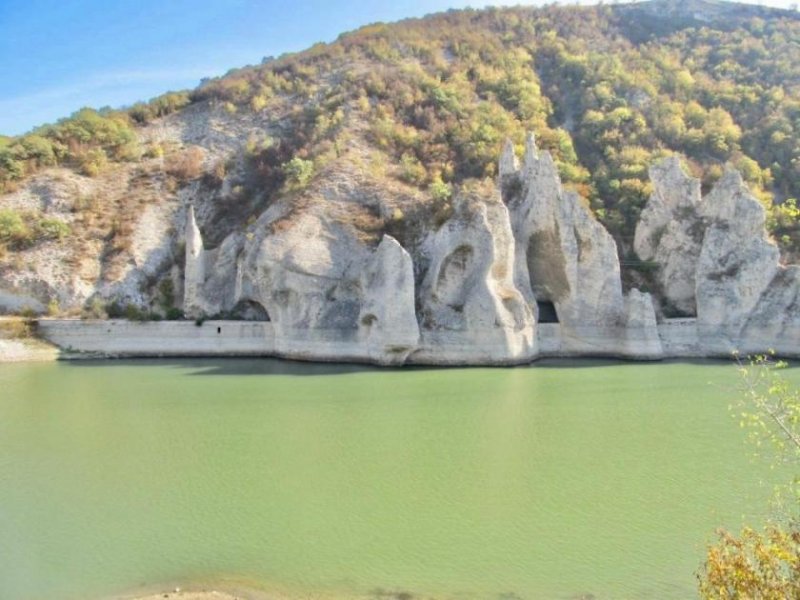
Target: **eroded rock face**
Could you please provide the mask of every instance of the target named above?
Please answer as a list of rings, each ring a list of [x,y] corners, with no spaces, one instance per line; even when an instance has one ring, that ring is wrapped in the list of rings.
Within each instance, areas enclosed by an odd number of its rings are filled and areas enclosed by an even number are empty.
[[[768,237],[765,227],[765,209],[751,194],[736,171],[728,169],[707,196],[701,200],[698,180],[687,177],[681,170],[677,159],[671,158],[651,169],[655,191],[636,231],[636,251],[642,259],[658,262],[661,267],[659,278],[666,300],[683,309],[696,311],[700,347],[708,354],[726,354],[735,350],[743,352],[764,352],[772,348],[786,355],[797,355],[800,336],[800,307],[798,303],[798,267],[779,266],[779,250]]]
[[[315,360],[356,360],[387,364],[505,364],[526,362],[537,357],[537,304],[553,305],[559,323],[546,327],[546,352],[550,355],[595,355],[659,359],[663,354],[652,298],[636,289],[623,293],[616,244],[576,194],[563,189],[552,156],[538,150],[531,135],[521,162],[508,143],[500,159],[498,185],[473,183],[463,186],[452,203],[452,213],[443,223],[423,232],[407,249],[387,234],[378,241],[362,234],[347,217],[361,203],[356,179],[343,178],[301,209],[289,200],[273,205],[246,231],[229,235],[216,249],[206,250],[191,209],[186,226],[185,309],[190,316],[237,314],[270,321],[271,346],[282,356]],[[638,229],[634,247],[643,259],[661,263],[659,275],[666,302],[679,311],[697,311],[698,348],[712,355],[736,349],[794,348],[800,330],[800,267],[780,268],[777,248],[768,240],[764,228],[764,211],[735,172],[728,171],[703,201],[698,182],[682,173],[677,159],[669,159],[650,170],[655,190]]]
[[[381,364],[401,364],[418,345],[419,333],[414,306],[414,276],[411,258],[396,240],[387,235],[374,251],[354,236],[352,230],[333,222],[327,222],[310,213],[296,217],[289,227],[275,228],[276,213],[265,213],[248,234],[231,234],[216,250],[203,250],[201,237],[190,210],[187,222],[185,306],[193,317],[232,312],[252,319],[272,321],[276,350],[283,355],[298,358],[328,360],[367,360]]]
[[[626,299],[623,294],[616,244],[610,234],[596,221],[577,194],[563,190],[556,166],[548,152],[539,152],[531,135],[526,142],[526,153],[519,171],[501,170],[501,186],[510,211],[516,250],[514,276],[516,284],[532,307],[538,302],[553,302],[565,342],[565,351],[577,350],[600,354],[616,354],[625,356],[656,357],[661,355],[655,323],[655,315],[649,295],[637,292],[631,299]],[[640,340],[635,344],[629,343],[629,339]],[[635,333],[630,328],[643,330]]]
[[[510,142],[500,158],[500,185],[473,183],[463,187],[452,202],[452,214],[441,225],[428,231],[409,251],[386,234],[378,246],[372,246],[330,206],[343,207],[355,193],[352,180],[342,179],[317,202],[300,211],[290,206],[273,205],[245,234],[232,234],[215,250],[205,250],[192,210],[187,218],[185,308],[192,317],[228,312],[244,305],[272,321],[275,349],[284,356],[313,359],[367,360],[383,364],[419,363],[438,364],[506,364],[526,362],[537,356],[536,301],[553,302],[561,322],[557,334],[559,352],[651,358],[660,356],[661,350],[650,296],[636,292],[623,296],[615,242],[574,193],[564,192],[550,154],[539,152],[531,135],[521,167]]]
[[[514,241],[508,212],[495,188],[484,188],[466,191],[454,201],[454,214],[441,228],[430,235],[423,249],[429,260],[418,291],[419,318],[422,328],[422,348],[411,358],[416,362],[484,362],[509,363],[530,360],[535,354],[534,318],[527,302],[514,283]]]
[[[203,287],[205,283],[205,269],[206,257],[201,233],[196,221],[194,207],[190,206],[188,210],[184,234],[185,246],[185,270],[184,293],[184,313],[191,318],[201,317],[206,310],[203,295]]]
[[[361,276],[361,288],[364,294],[358,321],[361,338],[371,359],[382,364],[402,364],[411,352],[417,349],[420,339],[420,334],[415,311],[415,285],[412,258],[393,237],[385,235]]]
[[[675,312],[690,315],[696,314],[695,291],[695,266],[699,258],[705,229],[704,217],[698,212],[701,200],[700,181],[686,175],[683,171],[677,156],[673,156],[651,167],[649,172],[654,191],[637,225],[634,242],[634,250],[642,260],[657,263],[661,266],[656,275],[666,305],[662,307],[669,313]]]
[[[765,228],[765,211],[761,205],[749,192],[737,171],[728,170],[701,204],[701,212],[708,223],[696,269],[696,295],[698,326],[722,349],[736,349],[738,338],[748,319],[777,272],[779,257],[779,249],[768,240]]]
[[[749,316],[742,332],[739,342],[739,350],[743,353],[762,353],[770,349],[783,356],[797,356],[800,337],[800,266],[794,265],[787,267],[779,267],[767,290],[763,293],[756,306]]]

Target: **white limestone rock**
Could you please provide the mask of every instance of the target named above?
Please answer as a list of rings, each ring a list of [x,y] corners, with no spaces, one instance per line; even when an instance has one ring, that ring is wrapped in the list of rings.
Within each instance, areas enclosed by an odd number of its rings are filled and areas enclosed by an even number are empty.
[[[495,188],[484,186],[478,189],[466,190],[454,201],[454,214],[440,229],[431,233],[423,248],[428,264],[422,275],[418,292],[419,318],[422,330],[422,348],[410,357],[413,362],[448,364],[499,364],[525,362],[535,356],[534,318],[526,301],[514,284],[514,242],[508,212]]]
[[[515,153],[514,147],[511,140],[507,140],[505,144],[499,161],[498,170],[499,176],[501,179],[506,176],[515,174],[519,169],[519,163]]]
[[[314,329],[334,329],[356,333],[360,308],[360,273],[371,257],[371,251],[349,231],[336,223],[324,221],[312,213],[298,215],[289,226],[279,231],[271,231],[269,219],[259,222],[256,237],[246,245],[243,267],[246,284],[252,291],[252,299],[262,303],[279,330]]]
[[[203,287],[205,280],[205,252],[201,233],[196,221],[194,207],[190,206],[187,214],[184,234],[185,246],[184,313],[191,318],[197,318],[206,313],[202,295]]]
[[[736,350],[743,353],[764,352],[772,349],[786,356],[796,356],[800,351],[800,306],[798,302],[798,267],[779,266],[779,250],[766,234],[764,208],[750,193],[738,172],[729,168],[707,196],[701,200],[699,180],[688,177],[681,171],[677,158],[672,157],[651,168],[650,173],[655,190],[636,230],[635,249],[640,258],[660,263],[659,281],[666,301],[682,311],[697,313],[698,352],[707,355],[726,355]]]
[[[779,267],[775,276],[748,319],[739,342],[739,350],[743,353],[763,353],[771,350],[785,357],[800,357],[800,266],[794,265],[787,267]]]
[[[696,267],[696,295],[698,326],[709,350],[719,352],[736,349],[739,336],[747,321],[778,270],[779,250],[767,237],[765,226],[765,212],[763,207],[749,192],[737,171],[727,170],[701,205],[701,213],[708,223],[700,255]]]
[[[634,303],[636,316],[632,322],[639,328],[649,328],[648,332],[641,331],[634,336],[644,341],[635,348],[628,347],[629,306],[623,294],[616,244],[611,236],[600,223],[596,221],[577,194],[563,190],[557,170],[550,153],[537,151],[534,138],[529,136],[522,169],[516,174],[517,181],[507,174],[501,182],[509,209],[516,246],[514,281],[532,308],[538,302],[553,302],[561,325],[562,343],[565,352],[578,351],[595,354],[630,355],[656,357],[661,355],[650,295],[637,293]]]
[[[695,288],[695,268],[699,257],[705,232],[705,223],[699,211],[701,200],[700,181],[684,174],[678,156],[672,156],[651,167],[649,173],[654,190],[636,228],[634,242],[634,250],[640,259],[658,263],[657,279],[664,299],[670,308],[689,315],[696,315]]]
[[[386,234],[360,276],[363,299],[359,315],[360,337],[370,359],[381,364],[402,364],[411,352],[417,348],[420,340],[420,334],[415,311],[415,287],[413,266],[411,257],[394,238]]]

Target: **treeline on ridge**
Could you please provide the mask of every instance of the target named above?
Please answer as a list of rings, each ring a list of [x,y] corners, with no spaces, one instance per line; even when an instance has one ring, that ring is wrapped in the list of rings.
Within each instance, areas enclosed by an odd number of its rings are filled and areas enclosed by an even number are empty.
[[[442,197],[466,180],[493,176],[502,142],[509,137],[521,147],[526,130],[536,132],[539,146],[552,152],[564,181],[587,198],[594,212],[628,253],[633,230],[651,189],[646,168],[662,156],[678,152],[708,190],[728,163],[738,168],[768,212],[770,229],[787,256],[800,257],[800,213],[795,199],[800,196],[800,20],[784,12],[711,24],[684,22],[653,29],[652,20],[616,6],[550,7],[454,11],[390,25],[374,24],[303,52],[228,72],[226,76],[206,81],[192,92],[175,92],[120,111],[83,109],[69,118],[14,138],[0,138],[0,191],[13,189],[18,182],[43,167],[64,164],[92,177],[112,162],[135,161],[153,150],[138,146],[136,128],[195,103],[217,103],[230,113],[260,112],[291,101],[291,120],[271,146],[252,149],[265,189],[277,189],[291,178],[294,185],[308,183],[313,167],[337,157],[351,135],[363,135],[387,163],[400,165],[398,177]]]

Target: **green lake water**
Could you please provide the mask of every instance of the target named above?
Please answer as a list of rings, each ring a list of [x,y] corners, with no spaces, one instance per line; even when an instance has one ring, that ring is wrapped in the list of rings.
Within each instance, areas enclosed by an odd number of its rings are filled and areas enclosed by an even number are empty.
[[[756,460],[730,412],[738,377],[733,366],[723,363],[630,364],[594,361],[548,362],[516,369],[380,369],[298,364],[269,360],[104,362],[0,365],[0,597],[4,600],[93,600],[173,582],[237,580],[294,593],[300,599],[320,590],[345,596],[379,589],[409,592],[419,598],[570,599],[592,594],[597,598],[663,599],[695,597],[694,574],[716,527],[760,522],[767,514],[773,471]],[[800,369],[788,369],[789,378],[800,384]]]

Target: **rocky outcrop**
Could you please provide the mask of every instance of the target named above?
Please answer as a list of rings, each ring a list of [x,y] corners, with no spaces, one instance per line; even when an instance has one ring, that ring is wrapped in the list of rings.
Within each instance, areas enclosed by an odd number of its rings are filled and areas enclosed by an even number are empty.
[[[190,206],[188,210],[184,234],[185,246],[184,310],[189,318],[197,318],[207,311],[203,296],[203,290],[205,283],[205,269],[206,257],[201,233],[196,221],[194,207]]]
[[[701,211],[707,225],[696,269],[696,296],[698,327],[705,335],[708,347],[717,351],[737,350],[739,337],[749,317],[772,281],[778,269],[779,250],[767,237],[765,226],[765,211],[761,205],[749,192],[736,171],[728,170],[701,204]]]
[[[655,315],[649,295],[637,292],[626,299],[623,294],[616,244],[610,234],[594,218],[579,196],[562,188],[556,167],[549,153],[538,151],[533,136],[528,137],[521,170],[510,170],[515,163],[508,157],[509,147],[505,150],[500,172],[501,185],[511,216],[516,247],[515,282],[532,307],[538,302],[553,303],[560,323],[565,351],[637,357],[658,357],[662,354],[655,323]]]
[[[382,364],[402,364],[411,352],[417,349],[420,339],[420,334],[415,311],[415,284],[412,258],[393,237],[385,235],[363,272],[360,280],[363,297],[358,321],[361,341],[365,344],[367,354],[372,361]]]
[[[696,265],[699,258],[705,229],[702,215],[698,212],[701,200],[700,181],[685,174],[676,155],[650,167],[649,174],[654,190],[636,228],[634,242],[634,250],[641,260],[659,264],[657,279],[665,305],[663,309],[669,314],[696,314],[695,291],[696,284],[695,275]]]
[[[229,234],[216,249],[206,250],[192,210],[187,213],[184,303],[187,314],[199,317],[240,313],[245,306],[251,315],[269,323],[269,349],[282,356],[313,360],[355,360],[386,364],[513,364],[539,357],[541,339],[547,355],[594,355],[652,359],[664,356],[660,330],[669,336],[669,348],[687,348],[691,354],[723,354],[737,348],[793,350],[800,327],[800,269],[779,267],[777,250],[764,232],[764,211],[734,171],[727,171],[706,199],[701,199],[699,182],[685,175],[674,157],[651,168],[654,191],[636,233],[634,248],[642,259],[661,265],[656,274],[663,308],[697,315],[690,328],[659,327],[651,296],[635,289],[624,294],[616,245],[610,234],[595,220],[582,198],[562,187],[554,160],[529,137],[521,162],[509,142],[500,157],[498,185],[470,183],[458,191],[449,216],[406,249],[389,234],[372,243],[346,220],[348,198],[357,193],[357,180],[343,179],[303,210],[278,202],[244,232]],[[557,321],[537,333],[538,308],[553,310]]]
[[[411,357],[416,362],[439,363],[512,363],[528,361],[535,356],[534,318],[529,305],[514,283],[515,246],[508,212],[495,187],[485,187],[464,191],[455,201],[454,214],[441,228],[430,235],[423,248],[428,264],[422,275],[418,298],[422,336],[421,349]]]
[[[344,218],[357,188],[357,179],[344,177],[324,191],[319,202],[310,201],[304,210],[278,202],[244,232],[231,234],[214,250],[206,250],[192,209],[187,212],[184,307],[187,314],[197,318],[237,313],[245,306],[270,323],[271,346],[278,355],[313,360],[364,360],[381,364],[517,364],[537,358],[537,303],[553,303],[561,321],[557,332],[547,332],[557,355],[589,354],[647,358],[662,356],[651,298],[635,290],[623,295],[616,246],[610,235],[593,217],[577,195],[563,190],[551,155],[539,152],[531,135],[521,167],[512,145],[507,145],[500,159],[498,184],[476,183],[463,186],[453,199],[451,215],[407,248],[387,234],[374,247]]]
[[[785,355],[800,354],[800,306],[798,302],[798,267],[784,267],[779,264],[779,250],[765,232],[765,209],[750,193],[738,172],[728,169],[705,198],[700,199],[700,182],[683,174],[676,158],[670,158],[652,168],[651,173],[655,190],[637,228],[635,248],[641,259],[655,261],[660,267],[657,276],[665,301],[697,317],[697,328],[700,348],[706,354],[723,355],[736,350],[744,352],[764,352],[773,348]]]

